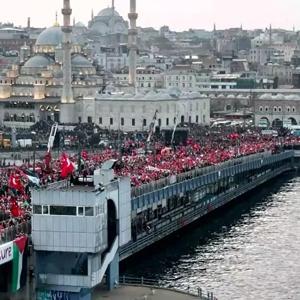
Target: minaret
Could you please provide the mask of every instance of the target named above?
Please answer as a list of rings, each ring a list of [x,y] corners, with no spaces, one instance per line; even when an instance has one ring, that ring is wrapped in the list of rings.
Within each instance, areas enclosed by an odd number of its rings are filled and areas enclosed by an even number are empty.
[[[113,35],[115,31],[115,27],[114,29],[115,25],[115,2],[116,1],[112,0],[112,21],[111,32]]]
[[[269,32],[269,44],[271,47],[272,43],[272,26],[270,23]]]
[[[29,16],[27,19],[27,29],[30,29],[31,27],[31,19]]]
[[[64,5],[62,10],[63,18],[63,25],[62,29],[63,35],[63,86],[61,102],[64,103],[74,103],[72,88],[72,82],[71,59],[71,54],[72,44],[71,33],[72,35],[71,18],[72,10],[70,6],[70,0],[64,0]]]
[[[91,21],[93,21],[94,17],[94,12],[92,8],[91,15]]]
[[[137,50],[137,34],[136,21],[138,17],[138,15],[136,12],[136,0],[130,0],[130,11],[128,15],[130,22],[130,27],[128,35],[129,56],[129,83],[132,87],[136,87],[136,70]]]

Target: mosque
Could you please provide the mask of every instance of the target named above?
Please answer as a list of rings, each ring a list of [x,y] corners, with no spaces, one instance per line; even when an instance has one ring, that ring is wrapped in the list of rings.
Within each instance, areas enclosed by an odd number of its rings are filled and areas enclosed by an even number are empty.
[[[129,78],[128,85],[120,90],[113,87],[105,87],[103,76],[94,65],[74,33],[82,25],[77,23],[71,26],[71,11],[70,0],[64,0],[62,12],[64,19],[64,24],[61,28],[57,23],[40,34],[32,50],[24,44],[20,52],[20,64],[14,65],[4,74],[0,74],[0,122],[4,125],[9,127],[24,128],[29,127],[39,120],[52,120],[62,123],[71,123],[84,122],[95,123],[104,128],[119,129],[126,131],[145,130],[149,127],[155,115],[160,128],[173,128],[178,121],[209,124],[210,106],[210,99],[195,92],[191,93],[183,92],[175,89],[143,92],[136,89],[137,32],[136,23],[138,16],[136,12],[136,0],[130,0],[130,11],[128,15],[130,23],[130,30],[128,23],[116,11],[112,0],[112,7],[101,11],[97,16],[93,17],[89,24],[89,31],[99,37],[124,36],[128,41]]]

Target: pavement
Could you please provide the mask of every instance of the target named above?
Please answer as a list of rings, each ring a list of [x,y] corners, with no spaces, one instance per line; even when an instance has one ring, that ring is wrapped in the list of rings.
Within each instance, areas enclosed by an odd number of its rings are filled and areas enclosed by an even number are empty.
[[[103,299],[114,300],[187,300],[191,299],[195,300],[196,299],[200,300],[200,298],[198,297],[179,292],[174,291],[166,289],[146,287],[130,286],[121,286],[114,290],[109,292],[101,289],[96,289],[93,294],[92,300],[99,300]]]

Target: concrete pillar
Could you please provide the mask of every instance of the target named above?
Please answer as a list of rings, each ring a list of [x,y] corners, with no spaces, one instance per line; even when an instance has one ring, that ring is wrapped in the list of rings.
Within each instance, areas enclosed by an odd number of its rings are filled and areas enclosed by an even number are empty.
[[[114,286],[119,283],[119,252],[117,252],[113,260],[108,267],[106,274],[107,276],[107,286],[108,290],[112,290],[116,287]]]

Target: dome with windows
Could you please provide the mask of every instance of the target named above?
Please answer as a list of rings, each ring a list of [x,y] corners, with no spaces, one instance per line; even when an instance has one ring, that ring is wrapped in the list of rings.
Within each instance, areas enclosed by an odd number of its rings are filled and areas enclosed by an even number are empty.
[[[36,45],[50,45],[57,46],[57,45],[62,43],[63,37],[63,33],[60,26],[54,26],[46,29],[38,36],[36,43]]]
[[[54,63],[55,62],[51,59],[45,56],[41,55],[37,55],[32,57],[25,63],[24,68],[45,68],[50,65]]]
[[[83,67],[93,67],[91,63],[88,59],[81,55],[76,55],[72,57],[72,66]]]
[[[111,7],[109,7],[100,11],[97,16],[94,17],[89,23],[89,28],[95,33],[97,33],[101,35],[122,34],[127,35],[128,33],[128,24],[116,10]]]
[[[106,8],[100,11],[97,16],[102,17],[110,17],[114,15],[115,16],[120,16],[120,15],[117,11],[110,7]]]

